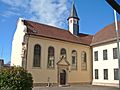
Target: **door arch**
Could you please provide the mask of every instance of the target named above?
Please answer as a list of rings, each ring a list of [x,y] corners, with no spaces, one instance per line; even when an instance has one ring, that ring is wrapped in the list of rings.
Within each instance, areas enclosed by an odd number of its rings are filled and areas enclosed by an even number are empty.
[[[61,70],[60,75],[60,85],[65,85],[66,83],[66,71],[65,70]]]

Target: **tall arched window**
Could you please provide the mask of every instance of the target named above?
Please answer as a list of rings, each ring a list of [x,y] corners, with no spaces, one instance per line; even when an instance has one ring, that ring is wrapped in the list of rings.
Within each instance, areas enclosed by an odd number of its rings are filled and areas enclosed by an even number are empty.
[[[48,49],[48,68],[54,68],[54,58],[55,60],[54,51],[54,47],[51,47],[51,45]]]
[[[75,70],[77,69],[77,53],[74,49],[72,52],[72,69]]]
[[[87,55],[85,51],[82,51],[81,56],[81,69],[83,70],[87,70]]]
[[[33,67],[40,67],[41,59],[41,46],[38,44],[37,43],[34,47],[34,54],[33,63]]]

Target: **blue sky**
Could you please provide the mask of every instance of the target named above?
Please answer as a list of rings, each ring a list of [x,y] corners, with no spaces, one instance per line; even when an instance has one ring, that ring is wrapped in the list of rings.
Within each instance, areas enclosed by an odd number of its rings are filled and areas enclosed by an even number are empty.
[[[4,58],[5,62],[6,63],[11,60],[11,54],[12,42],[13,36],[15,31],[18,18],[21,17],[24,19],[33,20],[42,23],[51,25],[65,29],[67,29],[68,28],[67,23],[67,18],[68,18],[71,6],[72,0],[0,0],[0,41],[0,58]],[[107,25],[108,25],[114,22],[114,18],[113,9],[104,1],[106,0],[75,0],[75,4],[80,21],[79,24],[80,24],[80,28],[79,32],[81,33],[94,34],[99,31]],[[117,15],[119,20],[120,20],[120,15]],[[118,1],[120,5],[120,0],[118,0]],[[3,50],[3,54],[2,52]]]

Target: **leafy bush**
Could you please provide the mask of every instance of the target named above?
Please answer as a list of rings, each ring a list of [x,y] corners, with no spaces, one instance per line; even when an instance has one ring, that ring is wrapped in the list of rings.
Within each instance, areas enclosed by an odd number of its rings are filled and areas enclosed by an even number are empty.
[[[11,67],[9,68],[4,68],[0,69],[0,90],[32,90],[33,83],[32,76],[31,74],[26,71],[26,70],[21,67]]]

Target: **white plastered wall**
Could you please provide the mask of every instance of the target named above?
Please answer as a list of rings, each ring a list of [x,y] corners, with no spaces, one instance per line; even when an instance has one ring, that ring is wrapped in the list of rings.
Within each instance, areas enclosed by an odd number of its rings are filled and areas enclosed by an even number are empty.
[[[69,30],[73,35],[73,20],[75,19],[71,18],[69,20]],[[71,23],[71,21],[72,21],[72,22]]]
[[[107,43],[109,44],[105,44],[98,46],[93,47],[93,85],[99,85],[114,86],[118,86],[118,80],[114,80],[114,69],[117,68],[118,68],[118,59],[113,59],[113,48],[116,48],[117,46],[117,44],[115,43]],[[104,80],[103,68],[104,69],[108,69],[108,80]],[[103,50],[104,50],[107,49],[108,60],[103,60]],[[98,61],[94,61],[94,52],[97,51],[98,51]],[[95,79],[95,71],[94,73],[95,69],[98,69],[99,77],[99,79]]]
[[[23,39],[25,34],[24,31],[26,28],[26,27],[23,22],[22,19],[23,18],[19,18],[17,25],[16,30],[13,37],[12,46],[11,59],[11,66],[15,65],[16,66],[22,66],[22,57],[21,59],[22,45]]]

